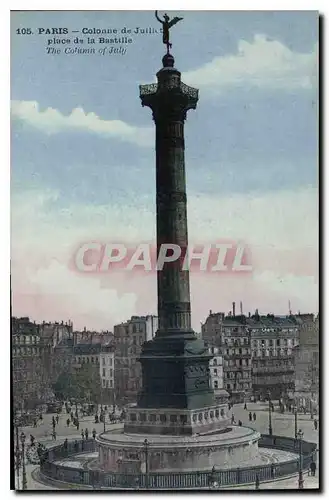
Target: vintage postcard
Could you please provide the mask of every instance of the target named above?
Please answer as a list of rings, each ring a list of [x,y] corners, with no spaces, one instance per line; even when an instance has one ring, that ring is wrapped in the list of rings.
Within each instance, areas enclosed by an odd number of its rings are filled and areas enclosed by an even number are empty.
[[[11,11],[11,332],[12,490],[133,490],[190,491],[320,489],[319,314],[318,235],[319,12],[313,11]]]

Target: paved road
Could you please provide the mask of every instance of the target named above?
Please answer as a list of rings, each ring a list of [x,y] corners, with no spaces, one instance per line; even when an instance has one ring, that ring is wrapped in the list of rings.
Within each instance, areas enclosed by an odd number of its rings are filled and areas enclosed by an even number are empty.
[[[60,415],[59,423],[56,427],[57,436],[57,440],[53,441],[51,437],[52,431],[52,414],[48,414],[44,415],[43,421],[38,423],[38,428],[33,428],[32,426],[20,428],[19,433],[23,430],[27,437],[27,443],[31,434],[35,437],[36,441],[40,441],[47,446],[52,446],[63,442],[66,438],[70,440],[81,439],[81,429],[88,428],[90,436],[95,427],[97,434],[102,433],[104,427],[102,423],[98,424],[94,424],[94,417],[85,417],[80,419],[80,429],[79,431],[71,424],[68,428],[66,424],[67,416],[66,412]],[[233,413],[236,421],[241,420],[244,425],[251,427],[262,433],[268,433],[268,406],[263,403],[247,403],[247,411],[243,409],[243,404],[235,405],[229,414]],[[289,413],[282,414],[277,411],[272,413],[272,422],[273,434],[281,435],[290,437],[294,437],[294,415]],[[318,444],[318,431],[315,431],[313,422],[310,418],[310,415],[302,415],[298,414],[298,428],[304,432],[304,439]],[[271,489],[275,488],[284,489],[296,489],[298,481],[297,477],[270,483],[261,483],[261,489]],[[50,490],[54,488],[47,485],[43,485],[34,480],[32,473],[36,468],[35,465],[27,464],[26,469],[27,475],[28,489],[46,489]],[[318,488],[318,477],[310,477],[305,474],[305,488]],[[256,421],[249,422],[249,411],[256,414]],[[107,421],[106,425],[106,429],[120,427],[120,424],[109,424]],[[254,489],[254,486],[246,487],[239,487],[236,489]],[[20,487],[22,487],[22,481],[20,478]]]
[[[268,433],[269,423],[268,406],[264,403],[247,403],[247,410],[243,409],[243,404],[234,405],[233,409],[229,411],[230,417],[233,412],[236,423],[241,420],[242,424],[255,429],[262,433]],[[287,413],[282,414],[276,411],[272,413],[272,426],[273,434],[281,435],[289,437],[294,437],[295,431],[295,416],[291,413]],[[298,414],[297,420],[298,428],[302,430],[304,434],[304,440],[319,444],[319,432],[314,429],[314,422],[311,420],[310,415]],[[253,414],[255,411],[256,415],[256,421],[249,422],[249,410]]]

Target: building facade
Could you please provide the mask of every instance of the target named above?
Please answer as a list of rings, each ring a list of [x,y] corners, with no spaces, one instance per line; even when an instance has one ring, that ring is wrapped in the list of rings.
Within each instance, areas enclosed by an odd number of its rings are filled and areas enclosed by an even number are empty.
[[[223,359],[219,347],[208,347],[209,354],[210,354],[214,357],[209,361],[210,381],[211,386],[213,389],[216,398],[216,394],[220,392],[224,387]]]
[[[43,384],[44,378],[44,367],[42,361],[42,346],[40,342],[40,338],[38,326],[30,321],[28,317],[22,318],[12,318],[12,335],[11,339],[12,347],[12,384],[13,406],[15,410],[26,410],[31,409],[40,402],[44,388]]]
[[[141,366],[138,360],[141,351],[141,347],[145,341],[151,340],[154,336],[158,328],[158,321],[157,316],[149,315],[147,316],[133,316],[126,322],[114,326],[115,362],[115,397],[118,402],[134,402],[141,387]]]
[[[243,315],[236,316],[235,311],[233,306],[233,315],[231,311],[226,317],[224,313],[210,313],[202,327],[202,336],[205,341],[218,348],[223,360],[223,387],[229,394],[232,402],[241,402],[249,398],[252,392],[250,335],[245,316]]]
[[[318,410],[319,400],[319,387],[320,383],[319,376],[319,317],[314,318],[311,314],[309,318],[296,317],[300,325],[300,334],[299,345],[294,350],[295,382],[295,387],[294,398],[296,403],[299,408],[304,408],[308,411]]]
[[[269,395],[273,399],[289,399],[289,395],[294,391],[294,373],[293,350],[298,343],[298,336],[299,330],[297,322],[293,316],[284,317],[280,317],[272,315],[262,316],[256,314],[247,320],[251,338],[252,366],[252,383],[253,395],[258,399],[266,399]]]
[[[293,393],[295,384],[294,349],[299,343],[299,328],[301,323],[307,320],[290,315],[286,317],[276,316],[270,314],[260,315],[257,309],[253,315],[235,315],[235,303],[233,303],[233,311],[226,315],[222,313],[210,313],[202,327],[202,336],[209,344],[217,347],[223,358],[223,377],[224,389],[228,391],[233,402],[242,401],[253,396],[257,399],[266,399],[270,392],[272,399],[287,398]]]
[[[100,374],[102,391],[104,396],[104,400],[107,403],[114,404],[115,400],[114,395],[115,382],[114,355],[115,349],[114,345],[102,345],[99,358],[100,362],[99,366],[100,370]]]

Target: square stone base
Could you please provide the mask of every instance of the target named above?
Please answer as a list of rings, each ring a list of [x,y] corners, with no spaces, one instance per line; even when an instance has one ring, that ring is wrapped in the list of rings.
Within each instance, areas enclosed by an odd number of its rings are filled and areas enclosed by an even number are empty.
[[[127,410],[125,420],[124,429],[124,433],[140,434],[173,435],[177,436],[182,435],[191,435],[208,433],[212,431],[226,429],[230,422],[227,412],[227,404],[216,404],[214,406],[192,410],[186,409],[159,409],[141,408],[136,405],[131,405]]]

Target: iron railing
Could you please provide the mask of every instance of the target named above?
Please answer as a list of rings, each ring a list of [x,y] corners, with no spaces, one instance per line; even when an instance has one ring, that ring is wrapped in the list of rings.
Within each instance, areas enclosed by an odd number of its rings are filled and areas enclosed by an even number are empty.
[[[62,445],[47,450],[40,460],[40,471],[47,478],[90,488],[105,489],[117,488],[128,489],[196,489],[210,487],[215,481],[220,488],[242,484],[255,483],[257,476],[260,482],[272,480],[276,478],[293,475],[299,472],[299,458],[283,462],[244,468],[235,468],[231,469],[193,472],[163,472],[144,474],[126,474],[87,469],[81,469],[55,464],[56,460],[80,453],[97,451],[98,447],[97,442],[93,439],[73,442],[68,443],[66,448]],[[262,435],[259,443],[259,447],[273,448],[298,453],[299,447],[299,441],[292,438],[277,436]],[[303,441],[302,447],[303,453],[302,467],[304,471],[309,469],[311,461],[315,459],[317,444]]]

